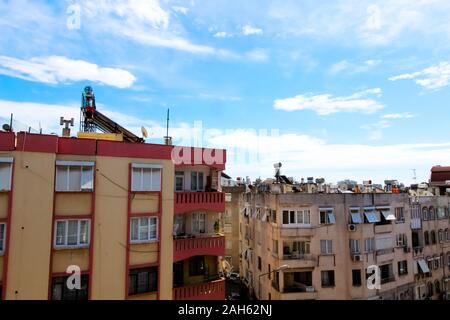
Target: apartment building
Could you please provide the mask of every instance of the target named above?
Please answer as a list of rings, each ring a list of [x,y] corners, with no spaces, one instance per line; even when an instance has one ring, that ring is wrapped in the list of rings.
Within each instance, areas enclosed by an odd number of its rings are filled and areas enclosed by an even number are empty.
[[[240,272],[241,254],[242,250],[240,240],[240,227],[239,218],[240,218],[243,205],[243,199],[242,194],[244,194],[246,189],[245,185],[237,185],[233,186],[223,186],[222,190],[225,194],[225,210],[222,221],[226,242],[225,258],[231,267],[232,272],[238,273]]]
[[[90,299],[136,300],[173,299],[225,299],[225,281],[217,276],[219,258],[225,254],[225,238],[217,234],[214,227],[218,214],[225,210],[224,196],[218,183],[221,171],[225,169],[226,152],[218,149],[180,148],[174,146],[59,137],[52,135],[0,132],[0,291],[2,299],[14,300],[35,299],[73,300]],[[65,284],[69,276],[68,269],[81,272],[81,290],[72,290]],[[173,153],[186,161],[173,161]]]
[[[414,299],[414,270],[411,246],[411,216],[408,193],[333,193],[321,186],[306,185],[300,189],[284,184],[271,182],[253,186],[252,191],[243,195],[245,202],[240,220],[243,233],[243,246],[241,270],[245,283],[258,299],[295,300],[336,299],[340,300],[357,299]],[[379,267],[380,287],[368,288],[366,279],[373,274],[373,266]]]
[[[412,224],[411,225],[412,233],[415,282],[415,298],[418,300],[439,300],[441,299],[450,300],[450,235],[449,230],[450,224],[449,215],[450,198],[447,191],[447,180],[450,180],[450,168],[446,168],[447,173],[446,178],[437,180],[433,172],[437,168],[433,168],[430,184],[420,185],[415,188],[411,192]],[[439,175],[443,174],[443,168],[438,168]]]

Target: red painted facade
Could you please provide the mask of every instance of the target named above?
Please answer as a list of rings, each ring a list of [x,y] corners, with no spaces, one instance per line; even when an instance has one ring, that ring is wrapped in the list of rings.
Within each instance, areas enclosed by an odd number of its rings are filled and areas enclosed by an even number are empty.
[[[219,280],[206,283],[184,287],[177,288],[173,289],[173,300],[225,300],[225,280]]]
[[[182,239],[178,239],[174,240],[174,256],[173,260],[176,262],[187,259],[194,256],[225,256],[225,239],[224,235],[219,237],[205,237]]]
[[[225,205],[224,194],[221,192],[175,192],[174,203],[174,213],[179,214],[191,212],[197,210],[205,210],[217,212],[225,212]]]
[[[15,135],[14,133],[6,132],[0,132],[0,151],[11,151],[15,149]]]

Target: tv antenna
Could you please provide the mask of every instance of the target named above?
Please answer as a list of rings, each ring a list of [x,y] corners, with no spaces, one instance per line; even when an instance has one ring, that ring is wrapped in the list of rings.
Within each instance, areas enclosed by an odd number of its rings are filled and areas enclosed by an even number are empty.
[[[164,138],[165,144],[168,145],[172,145],[172,137],[169,136],[169,129],[170,113],[170,109],[167,109],[167,114],[166,131],[166,136]]]

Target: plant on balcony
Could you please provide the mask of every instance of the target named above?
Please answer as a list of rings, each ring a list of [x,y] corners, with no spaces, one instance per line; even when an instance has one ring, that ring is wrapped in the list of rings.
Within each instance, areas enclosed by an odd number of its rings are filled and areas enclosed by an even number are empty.
[[[216,220],[214,224],[214,230],[217,235],[220,231],[220,224],[219,220]]]

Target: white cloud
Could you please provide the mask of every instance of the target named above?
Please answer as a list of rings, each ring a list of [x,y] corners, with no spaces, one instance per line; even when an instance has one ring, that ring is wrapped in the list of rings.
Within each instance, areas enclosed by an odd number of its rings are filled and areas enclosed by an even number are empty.
[[[371,95],[381,96],[381,89],[377,88],[370,89],[345,97],[334,97],[330,94],[314,95],[310,94],[304,95],[299,95],[292,98],[274,100],[274,108],[277,109],[286,111],[307,110],[311,110],[315,112],[319,115],[327,115],[340,112],[356,112],[373,113],[385,107],[378,101],[367,97]]]
[[[399,113],[387,114],[381,117],[383,119],[407,119],[414,118],[415,116],[414,114],[407,112],[405,113]]]
[[[410,79],[414,79],[415,83],[427,89],[439,89],[448,86],[450,83],[450,62],[442,62],[437,65],[427,68],[417,72],[404,74],[396,76],[389,78],[390,81],[394,81]]]
[[[336,75],[340,73],[355,74],[357,74],[367,72],[373,69],[373,68],[381,63],[381,60],[369,60],[362,62],[350,62],[346,60],[343,60],[336,63],[331,66],[328,72],[332,75]]]
[[[180,6],[173,6],[172,9],[175,12],[180,13],[186,15],[187,15],[187,14],[189,10],[188,8]]]
[[[252,26],[248,24],[244,26],[243,25],[242,31],[243,35],[249,36],[250,35],[261,35],[263,32],[264,31],[260,28],[252,27]]]
[[[79,81],[91,81],[106,85],[122,88],[127,88],[133,85],[137,79],[133,74],[123,69],[99,67],[98,65],[82,60],[73,60],[63,56],[34,57],[29,60],[25,60],[4,56],[0,56],[0,74],[19,78],[25,80],[50,84],[67,83]]]
[[[222,38],[231,37],[232,35],[224,31],[218,31],[220,32],[216,32],[214,35],[214,37],[218,38]]]
[[[269,59],[269,54],[267,50],[263,49],[253,49],[255,50],[248,51],[245,55],[246,58],[251,61],[256,62],[267,62]]]

